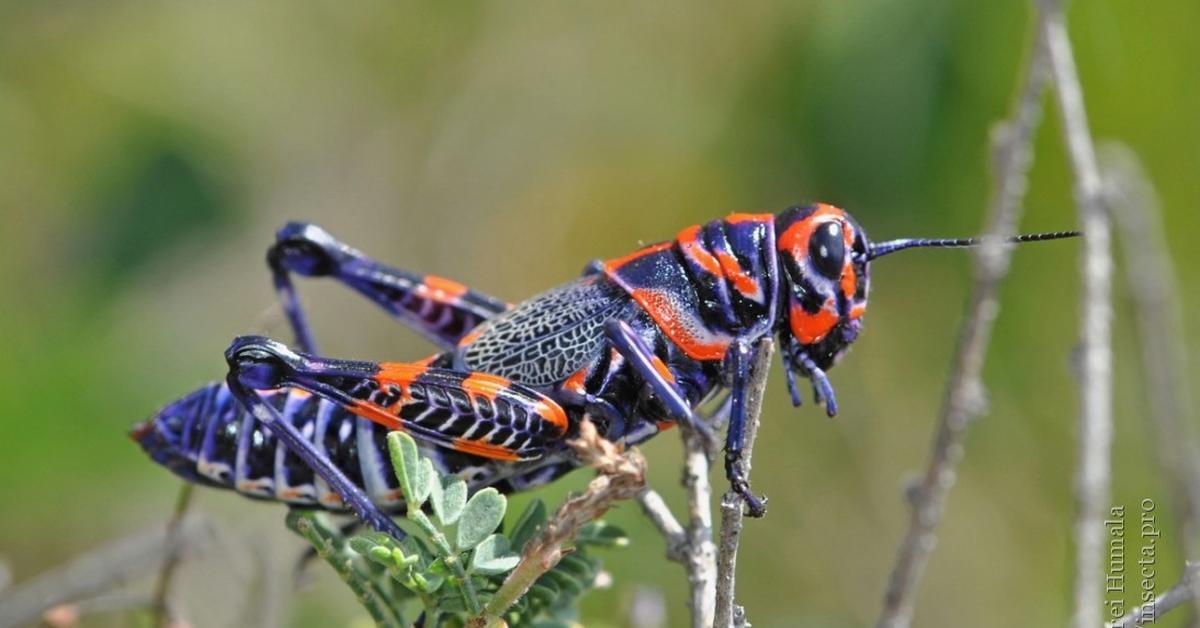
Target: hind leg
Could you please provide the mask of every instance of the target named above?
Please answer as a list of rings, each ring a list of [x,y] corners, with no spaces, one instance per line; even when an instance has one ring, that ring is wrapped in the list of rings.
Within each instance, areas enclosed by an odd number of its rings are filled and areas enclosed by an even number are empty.
[[[301,349],[306,352],[316,352],[315,339],[298,299],[291,278],[292,273],[310,277],[330,277],[354,289],[443,349],[454,348],[463,337],[480,323],[509,308],[505,302],[447,279],[400,270],[374,260],[338,240],[317,225],[294,222],[286,225],[277,232],[275,244],[267,251],[267,262],[272,271],[275,288]]]

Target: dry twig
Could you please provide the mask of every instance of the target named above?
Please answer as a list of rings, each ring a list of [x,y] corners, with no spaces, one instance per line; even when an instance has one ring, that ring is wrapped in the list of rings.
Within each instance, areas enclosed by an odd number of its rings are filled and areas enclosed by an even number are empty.
[[[1125,146],[1112,144],[1102,149],[1106,203],[1114,219],[1125,260],[1129,286],[1133,297],[1142,353],[1142,369],[1159,462],[1170,486],[1181,548],[1185,559],[1200,557],[1200,455],[1192,425],[1193,408],[1188,387],[1186,345],[1175,271],[1169,257],[1157,194],[1134,152]],[[1195,616],[1200,617],[1200,596],[1193,596]]]
[[[678,520],[671,512],[660,494],[648,488],[637,498],[643,512],[663,535],[667,546],[666,555],[669,560],[684,563],[686,559],[688,541],[686,532]]]
[[[1139,606],[1118,621],[1106,624],[1106,628],[1134,628],[1157,622],[1163,615],[1190,600],[1200,599],[1200,563],[1189,563],[1180,582],[1151,602]]]
[[[712,452],[709,444],[702,435],[681,424],[685,455],[683,483],[688,493],[688,517],[686,527],[673,515],[659,494],[651,489],[643,490],[638,499],[643,511],[666,539],[668,558],[684,565],[688,572],[689,586],[689,604],[693,628],[703,628],[745,625],[744,611],[733,604],[735,566],[742,521],[742,498],[731,491],[722,500],[722,529],[720,567],[718,571],[717,547],[713,541],[711,502],[711,485],[708,477]],[[753,444],[757,429],[774,342],[769,336],[759,342],[756,361],[752,366],[747,402],[747,428],[743,460],[744,472],[748,477]],[[729,404],[727,399],[714,415],[711,425],[728,413]]]
[[[978,251],[975,281],[958,343],[928,467],[914,494],[909,528],[901,543],[885,597],[883,610],[876,626],[883,628],[897,628],[910,625],[918,585],[936,540],[935,529],[941,518],[946,498],[954,482],[956,466],[962,456],[963,441],[971,418],[984,410],[983,387],[979,379],[998,309],[997,288],[1008,268],[1011,250],[1001,244],[1000,238],[1015,232],[1027,186],[1027,173],[1032,162],[1031,139],[1041,117],[1043,93],[1048,73],[1046,51],[1041,37],[1036,37],[1026,74],[1012,117],[994,135],[996,184],[989,206],[989,217],[983,245]]]
[[[734,604],[736,562],[743,523],[744,498],[735,491],[729,490],[724,495],[721,502],[722,519],[717,560],[717,584],[714,626],[720,627],[745,625],[744,611]],[[774,341],[768,336],[759,342],[755,363],[751,367],[751,376],[746,404],[746,414],[745,443],[740,464],[743,476],[749,482],[751,467],[751,458],[761,415],[762,405],[774,350]]]
[[[171,585],[180,562],[181,554],[176,553],[168,556],[164,561],[160,571],[153,598],[153,607],[157,616],[155,623],[162,628],[166,628],[177,618],[173,617],[170,611],[172,607],[169,601]],[[172,539],[178,533],[191,501],[195,484],[184,482],[179,490],[173,514],[167,525],[167,533],[168,539]]]
[[[211,542],[212,536],[211,526],[204,520],[193,516],[184,519],[173,535],[162,528],[142,531],[78,557],[66,565],[6,591],[0,598],[0,628],[6,628],[25,625],[37,620],[47,609],[94,597],[132,580],[145,577],[172,557],[184,552],[197,550]]]
[[[488,604],[482,616],[473,621],[472,626],[486,626],[499,625],[501,615],[526,592],[541,575],[555,567],[564,554],[564,545],[575,539],[583,525],[600,517],[617,501],[631,499],[642,493],[645,487],[645,460],[636,448],[622,453],[616,445],[600,436],[591,422],[586,420],[581,423],[579,438],[567,442],[581,459],[599,472],[582,494],[572,497],[562,504],[538,534],[526,544],[520,561]]]
[[[1077,508],[1075,527],[1076,548],[1073,625],[1077,628],[1091,628],[1102,623],[1102,557],[1105,534],[1103,521],[1110,495],[1112,426],[1111,281],[1112,267],[1110,222],[1104,204],[1104,190],[1088,125],[1082,92],[1060,0],[1041,0],[1039,4],[1039,28],[1047,44],[1063,134],[1073,174],[1080,226],[1085,235],[1082,269],[1083,285],[1079,382],[1080,406],[1078,424],[1079,453],[1075,481]]]
[[[709,443],[703,435],[689,426],[681,424],[680,429],[684,443],[685,459],[683,482],[688,494],[688,524],[685,530],[686,543],[685,562],[690,586],[689,607],[692,611],[692,628],[708,628],[712,626],[715,614],[716,568],[715,558],[716,550],[712,537],[711,488],[709,480],[710,456]]]

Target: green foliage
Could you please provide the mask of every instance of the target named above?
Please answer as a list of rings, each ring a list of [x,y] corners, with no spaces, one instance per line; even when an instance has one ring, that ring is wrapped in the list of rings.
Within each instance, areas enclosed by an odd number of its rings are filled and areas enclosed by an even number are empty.
[[[297,511],[288,515],[288,526],[308,540],[343,579],[378,626],[411,626],[403,617],[425,615],[425,626],[463,626],[479,614],[520,561],[520,553],[548,520],[547,507],[539,500],[531,501],[508,533],[497,532],[507,511],[507,499],[493,488],[483,488],[469,497],[466,483],[457,477],[438,474],[429,459],[421,456],[415,442],[406,434],[394,432],[388,436],[390,458],[407,506],[405,529],[411,534],[401,541],[379,532],[347,539],[321,515]],[[510,626],[534,626],[541,628],[569,625],[576,616],[578,599],[594,586],[602,562],[590,552],[595,548],[624,546],[629,542],[623,531],[599,520],[584,527],[575,542],[575,547],[552,569],[538,578],[527,594],[506,611],[505,619]]]

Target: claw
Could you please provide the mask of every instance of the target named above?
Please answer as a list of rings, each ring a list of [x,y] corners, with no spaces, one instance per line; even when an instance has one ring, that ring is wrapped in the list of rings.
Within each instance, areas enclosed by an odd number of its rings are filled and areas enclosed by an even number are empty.
[[[748,483],[743,480],[739,480],[734,482],[731,486],[744,500],[746,505],[746,515],[755,518],[762,518],[766,513],[766,509],[768,500],[765,494],[761,499],[753,493]]]
[[[731,489],[740,495],[746,503],[747,515],[754,518],[759,518],[764,516],[766,512],[767,499],[765,494],[761,499],[753,493],[749,484],[742,474],[740,463],[741,452],[731,453],[727,451],[725,459],[726,474],[730,482]]]

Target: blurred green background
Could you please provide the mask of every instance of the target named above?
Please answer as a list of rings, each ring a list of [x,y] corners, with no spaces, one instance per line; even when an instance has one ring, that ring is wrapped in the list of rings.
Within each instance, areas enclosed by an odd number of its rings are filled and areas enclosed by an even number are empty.
[[[222,351],[234,335],[266,331],[285,339],[262,257],[275,228],[290,218],[318,222],[346,241],[397,266],[449,276],[514,302],[575,276],[589,259],[615,256],[731,211],[776,211],[795,202],[822,200],[849,208],[874,238],[977,234],[990,187],[987,146],[990,125],[1007,112],[1030,33],[1027,2],[829,1],[787,3],[419,3],[60,2],[0,3],[0,557],[24,580],[96,544],[165,521],[179,484],[125,438],[127,428],[169,400],[223,374]],[[755,626],[864,626],[873,623],[907,513],[900,493],[907,478],[923,467],[970,276],[970,257],[960,251],[903,253],[877,264],[866,332],[833,376],[843,413],[833,422],[811,406],[791,409],[780,372],[775,373],[755,462],[754,485],[772,498],[769,517],[748,525],[737,590]],[[918,626],[999,626],[1064,624],[1069,613],[1075,391],[1068,361],[1076,340],[1078,243],[1028,246],[1017,251],[986,372],[992,411],[975,425],[918,602]],[[1200,2],[1078,1],[1071,4],[1070,22],[1094,134],[1127,143],[1142,157],[1160,193],[1177,267],[1196,268],[1200,197]],[[361,615],[348,592],[322,567],[314,590],[292,595],[285,580],[300,543],[283,529],[283,509],[205,489],[196,504],[223,523],[220,547],[185,564],[178,589],[185,611],[198,627],[247,623],[265,580],[287,603],[274,617],[286,626],[346,626]],[[1134,512],[1143,496],[1169,505],[1151,444],[1127,289],[1117,277],[1115,502]],[[663,543],[630,505],[611,516],[634,534],[634,547],[609,554],[614,586],[587,599],[583,624],[623,626],[637,591],[661,590],[672,627],[686,623],[683,570],[662,558]],[[322,282],[300,287],[324,350],[333,356],[402,360],[426,356],[429,346],[357,297]],[[1057,230],[1075,225],[1070,183],[1053,110],[1048,110],[1038,143],[1024,230]],[[653,482],[678,508],[679,444],[673,434],[647,444]],[[1181,272],[1189,354],[1197,348],[1197,275]],[[1160,589],[1174,582],[1181,564],[1174,542],[1159,551]],[[552,503],[588,479],[578,472],[540,494]],[[1175,532],[1163,508],[1164,537]]]

